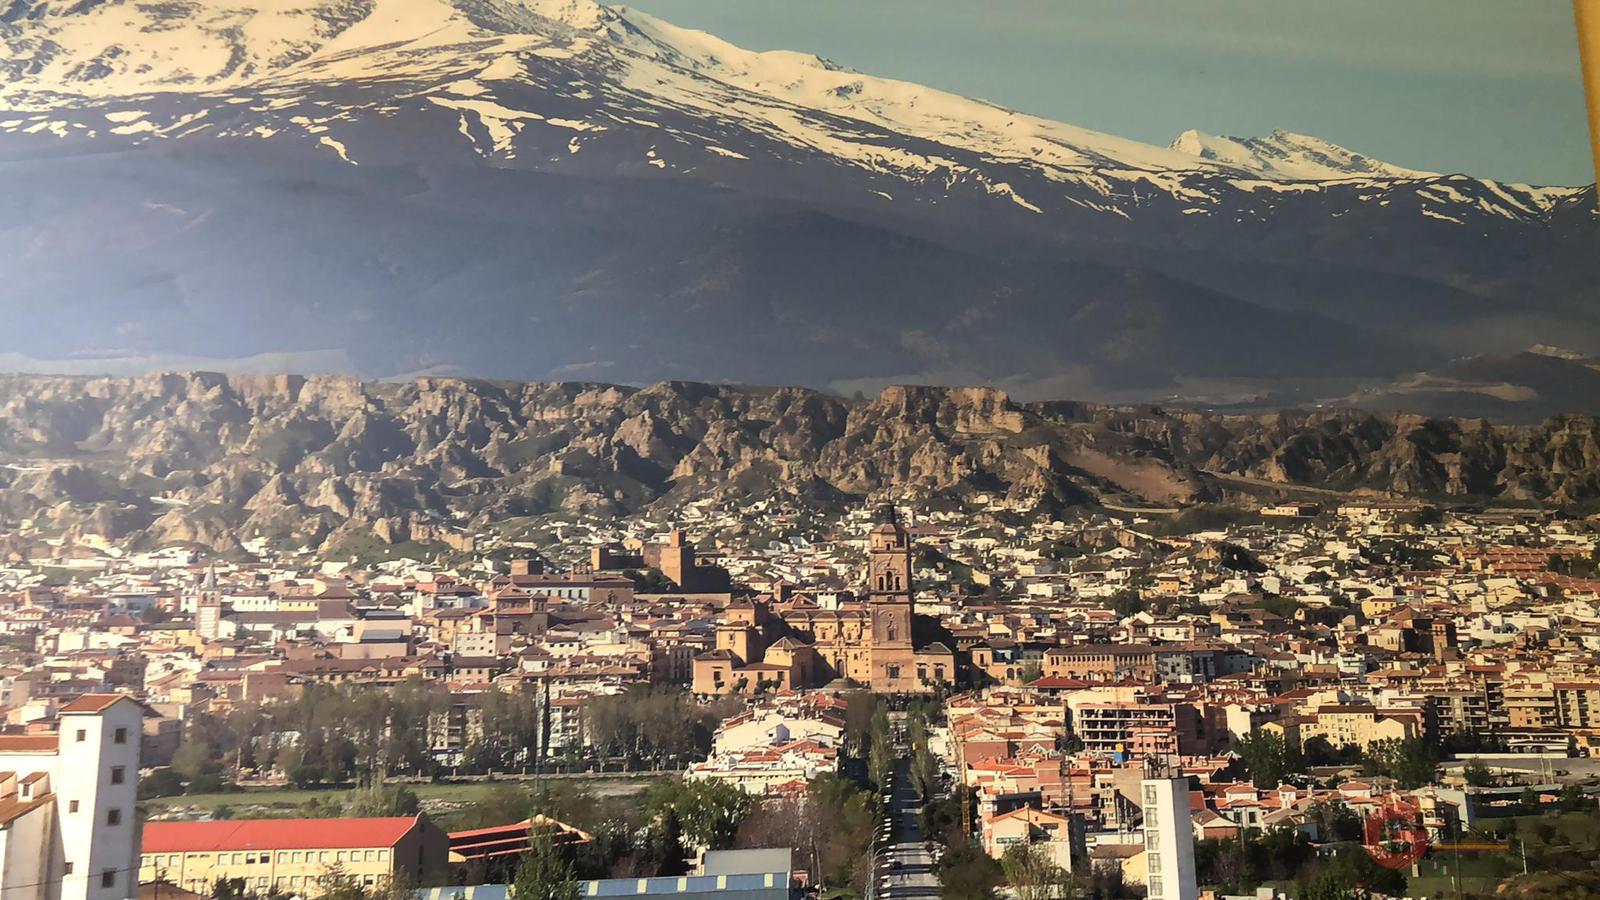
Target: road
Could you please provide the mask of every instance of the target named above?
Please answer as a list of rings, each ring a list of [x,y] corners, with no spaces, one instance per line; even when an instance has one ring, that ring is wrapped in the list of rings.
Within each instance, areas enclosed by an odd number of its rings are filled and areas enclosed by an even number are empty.
[[[919,802],[910,782],[909,759],[902,756],[896,763],[893,797],[888,806],[890,828],[888,843],[880,845],[874,897],[880,900],[931,900],[940,896],[940,884],[918,823]]]

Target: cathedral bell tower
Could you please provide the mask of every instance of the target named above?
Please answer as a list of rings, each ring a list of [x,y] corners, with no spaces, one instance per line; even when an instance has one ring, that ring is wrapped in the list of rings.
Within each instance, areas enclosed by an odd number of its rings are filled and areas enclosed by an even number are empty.
[[[912,644],[911,628],[912,612],[912,568],[910,539],[891,510],[869,534],[868,604],[871,617],[871,643],[874,648],[910,648]]]

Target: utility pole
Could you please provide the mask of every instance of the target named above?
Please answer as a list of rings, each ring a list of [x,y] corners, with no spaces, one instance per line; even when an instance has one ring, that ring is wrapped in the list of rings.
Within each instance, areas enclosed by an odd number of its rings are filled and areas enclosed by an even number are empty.
[[[1591,150],[1596,179],[1600,182],[1600,0],[1573,0],[1582,76],[1586,99]]]

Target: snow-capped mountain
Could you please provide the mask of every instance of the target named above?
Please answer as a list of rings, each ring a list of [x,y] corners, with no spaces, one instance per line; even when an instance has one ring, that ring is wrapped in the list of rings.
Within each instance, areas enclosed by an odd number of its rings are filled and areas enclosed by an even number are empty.
[[[372,375],[430,369],[639,380],[679,377],[850,384],[888,378],[1000,380],[1035,389],[1234,396],[1286,376],[1389,374],[1464,350],[1484,352],[1600,330],[1582,296],[1596,269],[1581,248],[1594,229],[1591,189],[1533,187],[1403,169],[1302,134],[1243,139],[1187,132],[1167,148],[1119,138],[792,52],[753,52],[626,8],[562,0],[0,0],[0,191],[18,202],[0,210],[0,268],[12,273],[0,301],[44,337],[14,337],[0,354],[209,357],[340,351]]]
[[[679,28],[643,13],[584,0],[316,0],[299,6],[228,0],[165,4],[68,0],[13,0],[0,19],[11,26],[0,34],[9,79],[0,89],[0,103],[16,110],[38,110],[159,93],[202,94],[254,90],[271,98],[252,110],[263,114],[284,109],[297,91],[337,83],[389,82],[409,85],[415,96],[461,112],[465,130],[479,126],[492,140],[482,152],[509,154],[516,133],[533,123],[581,132],[642,123],[625,115],[646,109],[735,122],[758,133],[852,159],[932,169],[947,163],[935,155],[898,153],[882,144],[880,129],[1003,160],[1060,168],[1095,166],[1142,170],[1217,171],[1276,178],[1285,167],[1178,147],[1160,148],[1027,115],[927,87],[861,74],[800,52],[749,52],[705,33]],[[556,126],[537,104],[503,105],[496,89],[533,83],[562,98],[588,101],[588,109]],[[109,120],[112,133],[167,134],[172,128],[126,114]],[[343,108],[323,117],[290,117],[281,124],[320,136],[335,129]],[[581,68],[581,83],[555,84],[550,74]],[[214,127],[188,119],[180,127],[190,134]],[[1374,167],[1366,175],[1418,174]],[[832,117],[851,120],[844,129]]]
[[[1186,131],[1170,145],[1170,149],[1213,163],[1257,172],[1265,176],[1290,180],[1328,180],[1356,177],[1411,179],[1436,177],[1438,173],[1409,169],[1373,159],[1322,139],[1280,130],[1273,131],[1267,138],[1242,138],[1212,135],[1193,129]]]
[[[575,154],[585,133],[667,126],[674,143],[737,160],[716,132],[734,128],[753,138],[827,155],[877,172],[973,179],[1026,208],[1032,203],[985,174],[992,163],[1020,164],[1063,181],[1083,181],[1082,170],[1144,173],[1155,187],[1182,193],[1165,173],[1223,174],[1243,179],[1310,180],[1364,176],[1387,180],[1431,176],[1367,158],[1316,138],[1277,132],[1265,139],[1216,138],[1191,130],[1166,149],[1055,122],[927,87],[858,73],[802,52],[750,52],[702,32],[680,28],[640,12],[584,0],[317,0],[294,5],[230,0],[161,4],[113,0],[10,0],[0,37],[9,78],[0,88],[0,108],[31,112],[4,125],[9,132],[148,137],[205,134],[219,136],[302,134],[334,153],[347,152],[338,132],[357,113],[425,102],[457,113],[460,133],[484,156],[505,161],[518,156],[521,132],[557,130]],[[239,105],[252,114],[248,126],[195,112],[166,116],[140,109],[115,109],[102,122],[57,120],[49,113],[164,94],[193,95]],[[301,104],[298,99],[332,85],[344,85],[365,95],[350,103]],[[1520,212],[1543,210],[1559,193],[1520,190],[1505,202]],[[673,130],[686,115],[710,128]],[[906,147],[907,138],[935,146]]]

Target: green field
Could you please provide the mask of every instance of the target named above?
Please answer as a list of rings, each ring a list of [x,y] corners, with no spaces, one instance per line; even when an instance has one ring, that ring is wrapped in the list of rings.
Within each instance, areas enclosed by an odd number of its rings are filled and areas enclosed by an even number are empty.
[[[251,788],[240,791],[155,798],[140,802],[147,816],[153,819],[198,819],[210,817],[220,809],[231,818],[289,818],[319,814],[322,810],[335,809],[352,793],[348,787],[304,790],[289,788]],[[410,784],[405,786],[417,794],[423,811],[442,827],[451,828],[466,810],[504,788],[532,788],[531,781],[489,781]],[[548,779],[547,783],[581,791],[596,798],[622,797],[644,792],[655,780],[650,778],[599,777],[578,779]]]

